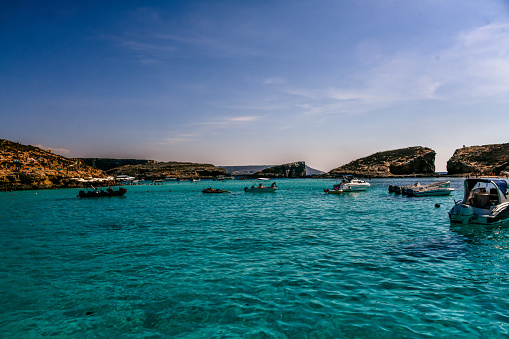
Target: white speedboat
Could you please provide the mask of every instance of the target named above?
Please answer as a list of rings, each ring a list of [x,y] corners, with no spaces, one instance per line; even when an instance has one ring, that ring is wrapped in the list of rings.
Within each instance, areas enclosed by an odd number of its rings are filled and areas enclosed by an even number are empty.
[[[263,186],[263,183],[259,183],[256,187],[254,184],[251,188],[245,187],[244,190],[245,192],[254,193],[272,193],[276,192],[277,188],[278,188],[275,181],[270,185],[272,186]],[[266,179],[261,179],[264,180]]]
[[[464,183],[465,192],[464,193],[464,199],[456,203],[449,212],[449,218],[452,223],[475,224],[491,224],[503,221],[509,219],[509,196],[507,190],[507,182],[504,180],[497,180],[477,178],[475,179],[466,179]]]
[[[415,187],[407,188],[406,195],[410,197],[415,196],[417,197],[422,196],[434,196],[449,195],[454,189],[450,187],[450,181],[441,181],[443,182],[438,182],[420,186]]]
[[[339,187],[343,192],[365,191],[371,186],[369,183],[363,180],[356,178],[352,175],[345,175]]]

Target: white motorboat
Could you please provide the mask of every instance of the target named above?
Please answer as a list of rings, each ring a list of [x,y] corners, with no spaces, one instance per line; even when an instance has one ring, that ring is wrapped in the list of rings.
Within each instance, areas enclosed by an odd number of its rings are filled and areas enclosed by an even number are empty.
[[[339,187],[343,192],[345,192],[366,191],[371,185],[367,182],[363,180],[356,178],[352,175],[345,175]]]
[[[408,187],[406,190],[406,194],[408,197],[417,196],[415,197],[422,196],[434,196],[449,195],[454,189],[450,187],[450,181],[444,181],[419,186],[413,187]]]
[[[464,193],[464,199],[456,203],[449,212],[449,218],[452,223],[475,224],[491,224],[501,222],[509,219],[509,196],[507,190],[507,182],[503,180],[477,178],[473,179],[466,179],[464,183],[465,192]]]
[[[133,181],[137,178],[127,175],[118,175],[116,178],[117,181],[122,182],[128,182]]]
[[[272,186],[264,186],[263,183],[259,183],[256,187],[254,184],[251,188],[245,187],[244,190],[245,192],[254,193],[272,193],[276,192],[277,188],[276,182],[274,182],[270,185]],[[262,179],[257,179],[260,180],[269,180],[264,178]]]

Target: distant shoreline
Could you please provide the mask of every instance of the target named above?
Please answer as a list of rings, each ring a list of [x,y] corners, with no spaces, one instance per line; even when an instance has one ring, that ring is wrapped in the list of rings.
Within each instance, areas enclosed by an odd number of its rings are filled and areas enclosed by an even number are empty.
[[[392,179],[399,180],[403,179],[432,178],[477,178],[494,178],[507,179],[507,176],[487,176],[481,175],[477,176],[469,175],[461,175],[457,174],[453,175],[419,175],[386,176],[373,176],[371,177],[359,176],[359,178],[371,180],[372,179]],[[25,185],[16,185],[12,187],[5,185],[0,186],[0,192],[6,193],[20,191],[52,190],[53,189],[77,189],[86,187],[86,184],[81,184],[58,186],[51,186],[43,185],[39,186],[31,184]],[[98,183],[94,186],[98,188],[112,186],[120,186],[165,185],[174,185],[175,181],[159,182],[148,180],[141,183],[128,183],[112,182]],[[341,179],[341,177],[328,177],[309,176],[301,178],[270,178],[274,180],[295,180],[293,179],[301,180],[305,179],[316,180],[324,180]],[[252,178],[247,178],[243,179],[235,179],[240,181],[245,180],[255,180]],[[214,181],[212,179],[200,179],[206,182]]]

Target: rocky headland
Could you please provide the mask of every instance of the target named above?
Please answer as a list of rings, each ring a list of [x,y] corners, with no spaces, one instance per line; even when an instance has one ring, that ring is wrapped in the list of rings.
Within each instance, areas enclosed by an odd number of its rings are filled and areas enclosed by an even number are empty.
[[[302,178],[306,177],[306,167],[305,162],[301,161],[300,162],[296,162],[279,165],[264,169],[253,174],[249,177],[255,177],[278,178]]]
[[[188,179],[211,179],[226,174],[226,170],[210,164],[201,164],[186,162],[152,162],[135,165],[125,165],[108,170],[107,173],[114,176],[121,175],[127,175],[135,177],[138,179],[153,180],[164,180],[165,178]]]
[[[449,175],[500,175],[504,172],[509,171],[509,143],[503,144],[494,144],[479,146],[464,147],[457,149],[447,163],[447,169]]]
[[[431,176],[435,175],[435,151],[429,148],[420,146],[411,147],[387,151],[379,152],[366,157],[355,160],[347,164],[329,171],[324,177],[340,177],[347,174],[352,174],[359,177],[393,177],[413,175],[418,176]]]
[[[137,165],[151,163],[157,163],[157,161],[151,160],[129,159],[102,158],[78,158],[81,162],[89,166],[99,169],[103,171],[107,171],[112,169],[118,167],[126,165]]]
[[[34,146],[26,145],[2,139],[0,139],[0,191],[46,188],[79,187],[80,183],[75,179],[102,178],[106,177],[104,172],[86,165],[75,159],[69,159],[51,152]]]

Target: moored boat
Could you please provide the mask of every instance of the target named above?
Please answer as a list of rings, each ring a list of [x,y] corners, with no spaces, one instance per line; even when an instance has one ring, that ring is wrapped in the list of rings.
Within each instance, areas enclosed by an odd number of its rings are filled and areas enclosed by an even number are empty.
[[[341,184],[335,184],[332,189],[324,189],[324,192],[328,194],[339,194],[343,193],[343,190],[341,188]]]
[[[503,180],[476,178],[465,179],[464,186],[465,191],[463,200],[456,202],[449,212],[449,218],[452,223],[475,224],[491,224],[509,220],[509,196],[507,190],[507,182]]]
[[[117,175],[116,180],[116,181],[121,182],[131,182],[135,180],[137,178],[127,175]]]
[[[352,175],[344,175],[341,183],[339,187],[343,192],[348,192],[365,191],[371,186],[369,183],[363,180],[357,178]]]
[[[220,189],[216,189],[209,187],[211,188],[207,188],[201,191],[204,193],[233,193],[230,191]]]
[[[101,189],[101,190],[97,189],[92,186],[89,189],[88,187],[86,191],[79,191],[78,196],[78,197],[83,198],[104,197],[122,196],[128,191],[124,188],[120,187],[119,188],[118,190],[114,190],[110,187],[105,191]]]
[[[450,187],[450,181],[443,181],[441,182],[433,183],[416,187],[409,187],[406,191],[406,195],[410,197],[415,196],[417,197],[422,196],[434,196],[449,195],[454,189]]]
[[[276,192],[277,188],[278,188],[276,182],[273,182],[270,187],[264,186],[263,187],[263,183],[259,183],[258,186],[254,186],[254,184],[251,188],[245,187],[244,190],[245,192],[254,193],[272,193]]]

